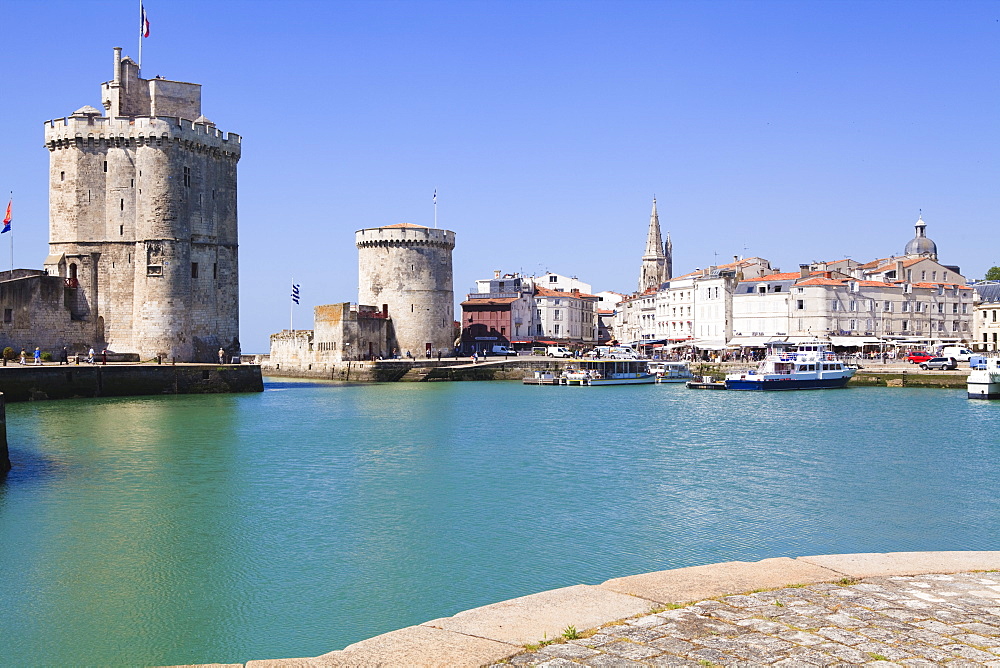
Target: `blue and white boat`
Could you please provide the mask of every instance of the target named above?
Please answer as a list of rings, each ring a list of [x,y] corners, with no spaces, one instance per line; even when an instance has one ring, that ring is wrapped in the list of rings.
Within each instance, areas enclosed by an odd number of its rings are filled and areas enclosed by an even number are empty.
[[[967,380],[967,395],[969,399],[1000,399],[1000,357],[993,357],[989,358],[982,358],[974,367]]]
[[[858,370],[838,359],[832,352],[828,343],[817,341],[795,344],[780,344],[772,346],[772,350],[755,370],[727,374],[725,380],[726,390],[786,390],[843,388]]]

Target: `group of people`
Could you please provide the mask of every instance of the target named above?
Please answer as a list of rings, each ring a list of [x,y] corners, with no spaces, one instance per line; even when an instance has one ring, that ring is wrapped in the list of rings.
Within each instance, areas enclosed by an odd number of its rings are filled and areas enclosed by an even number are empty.
[[[58,362],[60,365],[69,364],[69,354],[68,349],[65,345],[60,352]],[[33,354],[33,365],[44,365],[42,358],[42,352],[39,347],[35,347]],[[91,364],[96,364],[94,347],[90,347],[88,351],[88,356],[86,361]],[[20,353],[19,365],[27,365],[27,351],[23,347]],[[106,362],[106,355],[107,351],[105,349],[104,353]]]

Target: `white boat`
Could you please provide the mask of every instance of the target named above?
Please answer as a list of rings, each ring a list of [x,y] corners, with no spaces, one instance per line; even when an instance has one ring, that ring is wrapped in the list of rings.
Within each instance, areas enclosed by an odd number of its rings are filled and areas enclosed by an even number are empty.
[[[685,382],[695,379],[687,362],[662,361],[664,362],[653,362],[649,363],[649,371],[655,375],[656,379],[656,383],[678,383]]]
[[[566,370],[560,378],[560,384],[567,385],[586,385],[590,386],[613,385],[653,384],[656,380],[656,376],[649,371],[647,362],[634,360],[596,360],[592,361],[583,361],[579,365]]]
[[[836,358],[827,342],[814,341],[797,344],[780,343],[772,346],[772,350],[755,370],[727,374],[725,380],[726,390],[782,390],[843,388],[858,370]]]
[[[992,357],[985,360],[985,368],[976,368],[971,371],[967,381],[967,395],[969,399],[1000,399],[1000,357]]]

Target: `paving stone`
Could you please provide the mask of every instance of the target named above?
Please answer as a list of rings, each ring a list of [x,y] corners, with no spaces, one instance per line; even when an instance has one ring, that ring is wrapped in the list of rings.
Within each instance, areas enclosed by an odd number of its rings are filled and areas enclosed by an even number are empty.
[[[816,634],[836,643],[844,644],[849,646],[853,646],[867,641],[866,637],[858,634],[851,631],[832,627],[825,627],[816,631]]]
[[[663,653],[661,649],[631,642],[625,641],[620,641],[615,643],[611,643],[602,647],[601,650],[610,653],[627,658],[635,660],[641,660]]]
[[[862,652],[849,646],[837,643],[825,643],[814,647],[818,651],[822,651],[849,663],[860,663],[868,661],[870,657]]]
[[[651,642],[650,645],[672,654],[683,655],[688,653],[696,649],[695,645],[683,639],[672,637],[664,637]]]
[[[827,639],[813,633],[797,630],[788,629],[776,635],[781,639],[799,645],[808,646],[820,644],[827,641]]]
[[[592,666],[596,668],[644,668],[643,664],[627,658],[608,654],[602,654],[581,661],[585,665]],[[571,664],[575,666],[580,664]]]
[[[996,637],[991,638],[976,634],[959,634],[952,637],[956,640],[974,646],[987,648],[1000,646],[1000,638]]]
[[[560,643],[547,646],[540,649],[537,653],[549,657],[553,657],[569,659],[580,659],[589,657],[598,654],[598,650],[567,643]]]
[[[561,658],[554,658],[537,664],[538,668],[576,668],[579,664],[569,660]]]
[[[981,662],[988,661],[993,661],[1000,659],[1000,655],[971,647],[967,645],[962,645],[957,644],[941,646],[941,649],[954,655],[968,660]]]
[[[970,622],[968,623],[961,623],[959,626],[969,632],[982,634],[987,636],[994,635],[1000,635],[1000,626],[996,626],[979,622]]]
[[[520,654],[511,658],[508,662],[513,665],[535,665],[550,658],[550,657],[537,652],[527,652],[529,653]]]

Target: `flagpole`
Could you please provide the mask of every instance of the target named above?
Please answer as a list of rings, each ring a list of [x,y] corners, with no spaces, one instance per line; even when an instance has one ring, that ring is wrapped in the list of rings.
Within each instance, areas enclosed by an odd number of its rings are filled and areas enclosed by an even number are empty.
[[[438,226],[437,209],[437,194],[435,188],[434,193],[433,201],[434,209],[434,227],[436,230]]]
[[[138,69],[137,76],[141,77],[142,49],[142,43],[145,27],[143,17],[143,9],[142,0],[139,0],[140,12],[140,28],[138,40]]]
[[[290,300],[290,331],[294,333],[293,320],[294,296]],[[293,295],[294,293],[294,277],[292,277],[291,282],[293,289]]]
[[[12,225],[10,231],[11,235],[10,242],[10,255],[11,269],[10,278],[13,279],[14,260],[13,247],[13,236],[14,238],[13,230]],[[10,191],[10,202],[12,202],[13,191]]]

